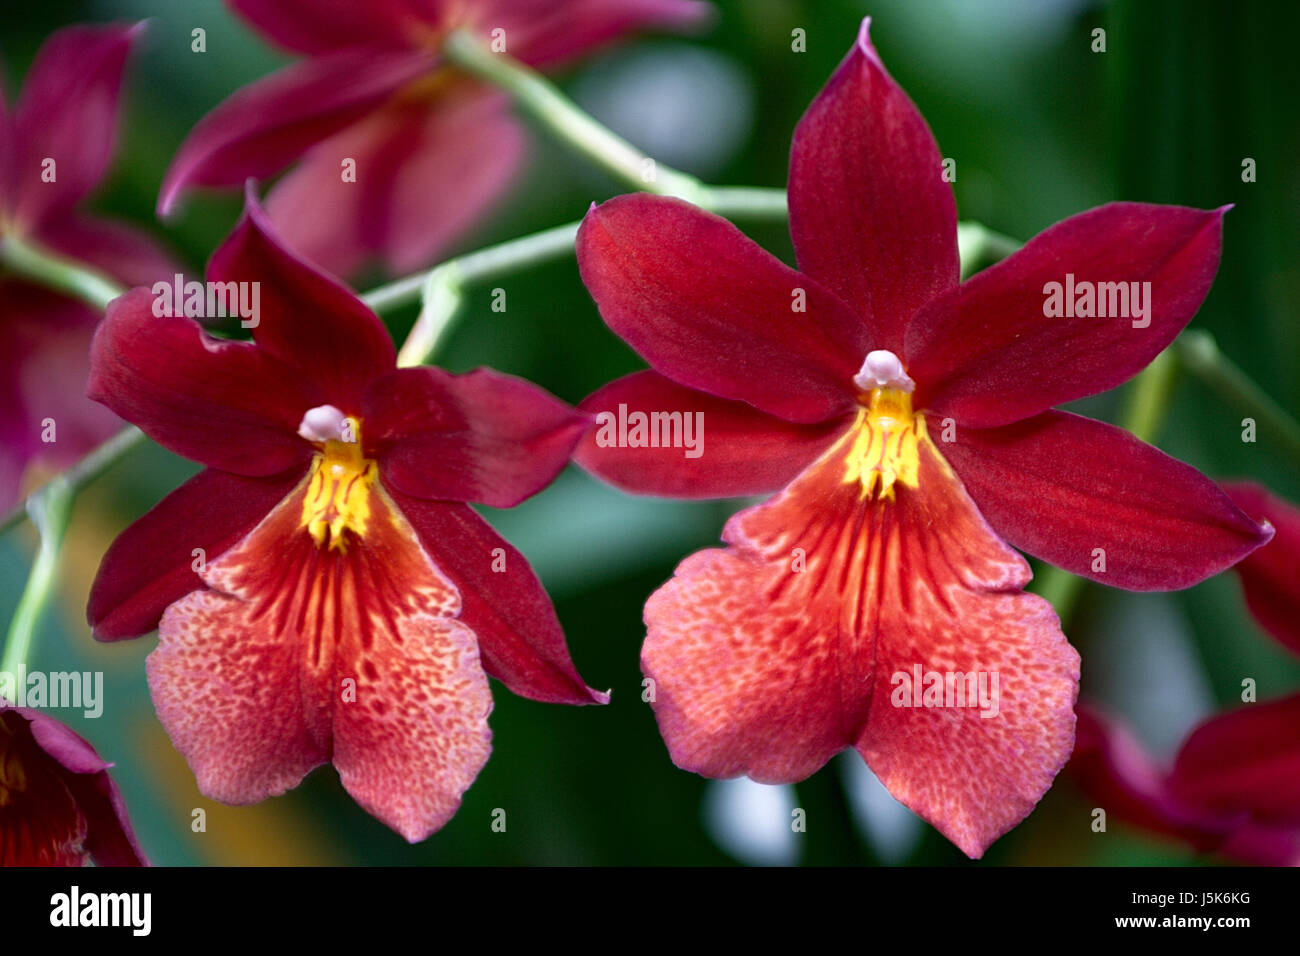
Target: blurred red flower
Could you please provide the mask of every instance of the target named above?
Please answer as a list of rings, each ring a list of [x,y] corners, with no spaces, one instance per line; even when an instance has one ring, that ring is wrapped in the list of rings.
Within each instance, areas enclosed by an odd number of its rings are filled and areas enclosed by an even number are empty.
[[[12,113],[0,94],[0,242],[12,236],[88,265],[125,284],[145,283],[178,271],[166,253],[145,234],[128,225],[86,215],[77,208],[106,175],[114,147],[124,62],[141,25],[70,26],[53,34],[37,53]],[[70,465],[122,425],[114,415],[84,397],[90,339],[100,314],[84,303],[0,272],[0,510],[10,507],[17,498],[25,469],[33,463],[55,470]]]
[[[1097,711],[1080,706],[1078,742],[1068,770],[1087,794],[1112,815],[1149,831],[1185,840],[1198,850],[1249,863],[1268,865],[1300,865],[1300,698],[1300,694],[1248,705],[1210,718],[1192,731],[1168,771],[1157,763],[1126,728]],[[1271,523],[1277,532],[1271,541],[1235,566],[1250,610],[1262,627],[1293,652],[1300,652],[1300,510],[1256,483],[1228,483],[1224,487],[1236,503],[1255,520]]]
[[[122,797],[107,771],[112,765],[104,762],[85,740],[58,721],[35,710],[15,707],[0,699],[0,866],[80,866],[92,861],[98,866],[142,866],[146,862],[135,840]]]
[[[396,274],[424,266],[479,219],[510,184],[522,160],[524,137],[504,95],[446,65],[439,47],[449,32],[463,27],[503,41],[509,55],[539,69],[555,65],[640,28],[683,27],[703,21],[712,8],[695,0],[368,0],[226,0],[233,9],[278,45],[308,57],[235,93],[200,122],[180,148],[164,180],[159,199],[159,213],[166,213],[189,186],[238,186],[248,177],[266,178],[302,160],[268,195],[267,211],[289,246],[333,273],[349,276],[374,259]],[[344,181],[343,163],[355,163],[355,181]]]

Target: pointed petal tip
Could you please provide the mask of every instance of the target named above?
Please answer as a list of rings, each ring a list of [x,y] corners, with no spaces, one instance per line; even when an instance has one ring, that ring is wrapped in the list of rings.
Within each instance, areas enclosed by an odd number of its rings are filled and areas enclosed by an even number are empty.
[[[173,218],[177,195],[179,189],[174,185],[169,185],[168,181],[164,179],[155,208],[155,213],[158,218],[165,221],[169,221]]]
[[[872,23],[872,16],[865,16],[861,22],[853,53],[860,53],[869,59],[877,66],[883,69],[883,64],[870,36],[870,30]]]

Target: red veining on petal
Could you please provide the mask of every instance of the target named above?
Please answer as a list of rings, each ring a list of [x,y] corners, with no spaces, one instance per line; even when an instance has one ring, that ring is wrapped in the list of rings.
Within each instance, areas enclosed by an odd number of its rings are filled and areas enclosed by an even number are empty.
[[[412,841],[421,840],[448,820],[489,755],[491,700],[473,632],[457,620],[460,594],[430,560],[409,524],[377,482],[367,489],[364,535],[349,525],[346,547],[320,546],[302,522],[310,476],[236,546],[210,563],[201,575],[211,590],[194,592],[168,609],[161,622],[159,647],[148,659],[149,680],[158,714],[178,750],[188,759],[205,794],[230,803],[251,803],[294,787],[310,769],[331,760],[357,803]]]
[[[1025,562],[992,533],[918,422],[916,481],[896,481],[892,495],[866,493],[853,457],[873,445],[862,417],[835,446],[774,499],[734,516],[722,536],[731,547],[693,554],[647,603],[643,669],[655,682],[655,711],[675,763],[712,777],[747,775],[762,782],[798,781],[812,773],[838,751],[855,745],[895,796],[928,819],[972,857],[1030,812],[1070,753],[1079,662],[1046,601],[1020,591],[1031,577]],[[893,677],[917,666],[924,672],[998,674],[998,714],[983,718],[976,707],[895,707]]]

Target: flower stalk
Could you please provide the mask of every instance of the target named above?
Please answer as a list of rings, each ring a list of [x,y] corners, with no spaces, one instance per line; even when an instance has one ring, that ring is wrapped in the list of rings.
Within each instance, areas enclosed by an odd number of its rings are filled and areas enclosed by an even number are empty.
[[[1300,423],[1274,400],[1238,366],[1225,356],[1210,333],[1200,330],[1188,330],[1174,344],[1174,351],[1181,365],[1192,375],[1244,415],[1255,419],[1261,436],[1275,442],[1279,451],[1300,468]]]
[[[696,178],[660,164],[585,113],[539,73],[504,53],[495,52],[479,38],[464,29],[451,33],[443,47],[448,60],[463,70],[509,93],[518,105],[565,143],[632,188],[682,198],[704,206],[705,186]]]
[[[463,302],[465,288],[470,284],[489,280],[572,254],[579,223],[575,221],[492,246],[451,259],[427,271],[397,280],[362,295],[363,302],[381,313],[419,300],[421,304],[420,315],[399,352],[398,365],[406,367],[428,363]],[[766,221],[784,221],[788,213],[785,190],[775,188],[722,186],[703,188],[702,205],[722,215]]]
[[[36,626],[53,588],[58,561],[77,489],[67,475],[61,475],[27,501],[27,510],[40,536],[40,545],[25,587],[10,623],[0,664],[0,673],[17,674],[25,668],[33,641]]]
[[[960,264],[960,276],[963,281],[971,275],[1009,256],[1023,246],[1022,242],[989,229],[982,224],[974,221],[958,222],[957,236]]]
[[[115,282],[84,264],[54,254],[14,235],[9,235],[0,240],[0,263],[18,275],[54,291],[61,292],[101,310],[126,290]]]

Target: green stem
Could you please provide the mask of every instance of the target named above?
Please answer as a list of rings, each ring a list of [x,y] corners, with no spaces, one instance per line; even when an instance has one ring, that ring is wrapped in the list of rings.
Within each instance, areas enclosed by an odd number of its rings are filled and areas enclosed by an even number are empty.
[[[465,71],[509,92],[518,105],[559,138],[634,189],[674,196],[698,203],[704,188],[697,179],[656,162],[581,110],[542,75],[504,53],[497,53],[473,33],[460,29],[448,37],[443,48],[448,60]]]
[[[28,510],[40,536],[39,550],[9,627],[3,657],[0,661],[0,672],[16,675],[26,666],[37,624],[52,592],[58,560],[77,488],[64,476],[59,476],[28,501]]]
[[[788,218],[788,207],[786,191],[781,188],[737,186],[706,186],[700,205],[718,215],[759,221],[786,222]]]
[[[1290,459],[1293,466],[1300,470],[1300,424],[1255,383],[1248,375],[1222,353],[1211,334],[1200,330],[1191,330],[1183,333],[1175,343],[1176,354],[1187,371],[1212,389],[1241,413],[1256,420],[1257,438],[1274,441],[1281,452]]]
[[[1159,354],[1136,378],[1128,401],[1121,418],[1120,424],[1142,441],[1153,444],[1159,436],[1167,416],[1179,371],[1179,364],[1172,348],[1168,348]]]
[[[62,292],[101,310],[126,290],[110,279],[84,265],[41,248],[11,234],[0,240],[0,263],[19,275],[55,291]]]
[[[42,488],[28,496],[25,501],[9,511],[0,522],[0,535],[8,531],[28,516],[36,500],[57,482],[66,482],[73,492],[77,493],[98,478],[130,450],[142,444],[145,436],[136,426],[127,426],[93,450]]]
[[[473,283],[491,280],[529,266],[551,261],[572,254],[580,222],[571,222],[448,260],[430,270],[381,286],[362,296],[367,304],[378,311],[386,311],[417,301],[422,303],[421,312],[399,352],[398,364],[403,367],[423,364],[429,361],[462,304],[466,287]],[[701,203],[721,215],[772,221],[784,221],[788,215],[785,191],[772,187],[702,187]]]
[[[579,223],[573,222],[493,246],[447,261],[421,276],[416,276],[422,307],[416,322],[398,354],[398,365],[403,367],[423,364],[428,361],[462,304],[466,284],[488,280],[521,268],[553,260],[572,253]],[[380,297],[391,302],[396,294],[389,292]],[[410,286],[397,292],[410,292]]]
[[[963,280],[972,274],[1009,256],[1024,245],[1016,240],[987,228],[980,223],[972,221],[958,223],[958,245],[961,268],[960,275]]]

